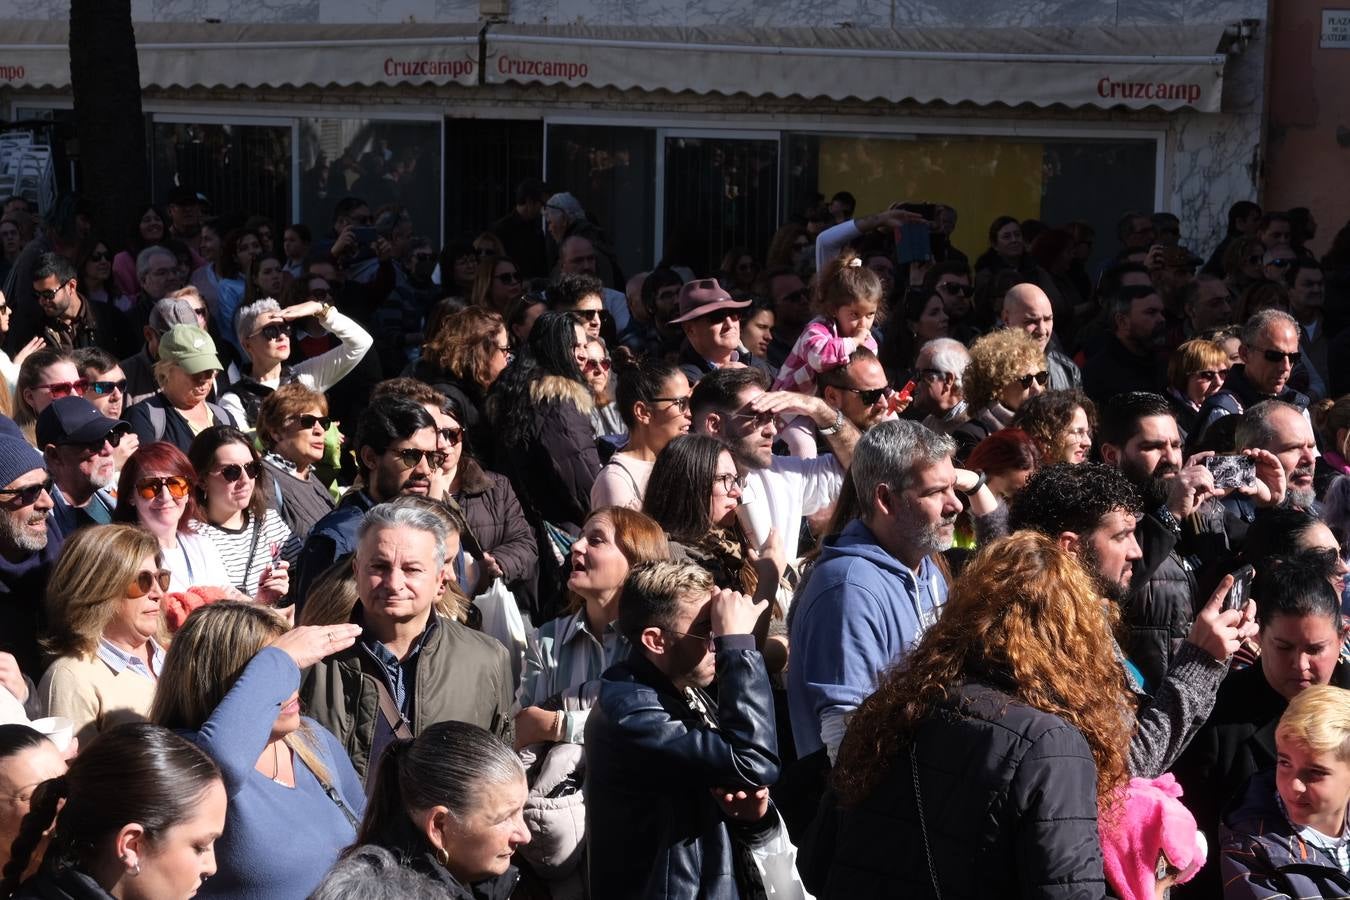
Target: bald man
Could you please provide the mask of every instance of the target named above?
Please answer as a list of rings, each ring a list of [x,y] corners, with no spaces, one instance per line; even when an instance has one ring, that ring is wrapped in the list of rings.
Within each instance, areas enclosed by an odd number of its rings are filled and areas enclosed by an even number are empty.
[[[1037,340],[1046,356],[1050,390],[1081,389],[1081,374],[1077,366],[1069,357],[1052,346],[1054,315],[1050,299],[1040,287],[1030,283],[1014,285],[1006,294],[1003,305],[1002,320],[1005,327],[1022,329]]]

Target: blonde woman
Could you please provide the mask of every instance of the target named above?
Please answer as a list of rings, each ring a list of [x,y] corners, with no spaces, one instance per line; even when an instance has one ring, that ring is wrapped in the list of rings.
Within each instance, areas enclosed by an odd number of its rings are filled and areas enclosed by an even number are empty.
[[[66,543],[47,585],[46,616],[50,625],[46,648],[57,656],[37,687],[50,715],[71,718],[81,746],[87,747],[93,738],[110,727],[129,721],[142,721],[148,716],[166,653],[157,640],[161,628],[160,603],[170,581],[156,537],[132,525],[114,524],[87,528],[76,532]]]
[[[307,896],[335,861],[341,849],[351,844],[366,800],[360,782],[337,738],[313,721],[299,716],[300,671],[353,644],[361,627],[347,624],[289,629],[281,616],[259,605],[225,601],[196,609],[176,635],[166,660],[160,693],[156,696],[150,719],[157,724],[183,732],[214,759],[222,771],[229,800],[226,828],[216,847],[218,873],[198,891],[197,897],[262,898]]]
[[[963,462],[973,447],[990,434],[1008,426],[1016,413],[1027,399],[1045,392],[1049,379],[1047,360],[1037,341],[1019,329],[1002,329],[978,338],[970,348],[970,361],[962,378],[970,419],[951,434],[957,445],[957,459]]]
[[[158,361],[154,367],[154,376],[160,390],[148,398],[129,407],[124,414],[142,447],[161,440],[170,443],[186,454],[195,436],[213,425],[228,425],[233,421],[225,410],[208,399],[216,376],[223,368],[210,335],[203,328],[187,325],[175,325],[159,340]]]

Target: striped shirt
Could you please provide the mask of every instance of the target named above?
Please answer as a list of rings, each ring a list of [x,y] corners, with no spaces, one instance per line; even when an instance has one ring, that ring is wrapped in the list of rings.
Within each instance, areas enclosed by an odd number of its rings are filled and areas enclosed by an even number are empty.
[[[521,686],[520,707],[537,706],[560,695],[564,712],[564,742],[582,744],[587,710],[594,697],[593,691],[588,699],[583,689],[589,683],[596,682],[607,668],[627,658],[630,647],[628,640],[616,631],[613,622],[605,627],[602,637],[598,638],[589,630],[584,608],[576,613],[557,618],[541,626],[528,640]]]
[[[1295,822],[1288,816],[1288,812],[1282,797],[1277,794],[1277,800],[1281,809],[1298,836],[1308,844],[1324,851],[1339,867],[1343,872],[1350,873],[1350,828],[1339,837],[1331,837],[1309,826],[1302,826]],[[1350,823],[1349,817],[1346,823]]]
[[[231,585],[250,598],[257,594],[260,576],[273,562],[274,554],[292,565],[298,556],[301,544],[275,510],[267,509],[254,550],[254,532],[251,515],[246,512],[244,524],[238,529],[229,529],[199,520],[192,523],[192,530],[208,540],[216,550]]]

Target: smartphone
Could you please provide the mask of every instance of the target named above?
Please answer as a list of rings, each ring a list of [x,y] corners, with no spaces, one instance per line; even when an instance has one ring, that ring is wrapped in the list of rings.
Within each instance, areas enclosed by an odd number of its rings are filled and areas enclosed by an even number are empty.
[[[364,247],[370,247],[378,237],[378,233],[376,228],[369,226],[356,226],[352,228],[353,236],[359,246]]]
[[[906,266],[915,262],[925,261],[932,258],[931,227],[928,222],[915,223],[907,222],[899,226],[896,242],[895,256],[897,265]]]
[[[1241,610],[1248,601],[1256,570],[1249,564],[1231,573],[1234,581],[1223,603],[1223,610]]]
[[[1241,455],[1214,455],[1204,459],[1202,463],[1211,473],[1216,490],[1223,491],[1238,488],[1248,488],[1256,483],[1256,466],[1254,458]]]

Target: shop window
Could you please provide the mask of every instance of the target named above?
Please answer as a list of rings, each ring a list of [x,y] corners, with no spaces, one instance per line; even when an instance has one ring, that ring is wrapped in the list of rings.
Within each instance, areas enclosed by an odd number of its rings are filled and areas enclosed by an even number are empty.
[[[696,273],[711,273],[717,269],[725,252],[741,246],[761,260],[778,225],[778,141],[774,139],[751,139],[679,136],[665,136],[665,245],[673,260],[689,265]]]
[[[152,194],[157,198],[165,198],[175,185],[190,187],[208,196],[214,213],[263,214],[281,225],[290,220],[292,193],[291,177],[292,131],[289,121],[276,125],[209,124],[161,121],[157,117],[152,126],[151,156]]]
[[[428,237],[439,246],[441,239],[441,123],[437,121],[384,121],[360,118],[318,118],[300,120],[300,220],[310,228],[316,238],[330,234],[333,208],[343,197],[356,196],[365,200],[373,212],[385,205],[401,206],[411,215],[415,235]]]
[[[514,209],[516,185],[527,178],[540,178],[543,170],[543,122],[534,120],[448,119],[446,125],[445,170],[448,176],[445,188],[445,238],[472,238]]]
[[[1021,139],[968,136],[857,136],[796,133],[787,136],[786,153],[790,162],[784,180],[787,213],[803,214],[820,194],[826,199],[844,189],[856,196],[859,214],[877,211],[897,200],[949,203],[960,214],[952,242],[974,260],[988,248],[987,228],[1000,215],[1039,219],[1055,227],[1080,219],[1094,226],[1097,237],[1090,270],[1116,250],[1115,222],[1126,209],[1152,211],[1155,196],[1156,144],[1151,140],[1069,138]]]

